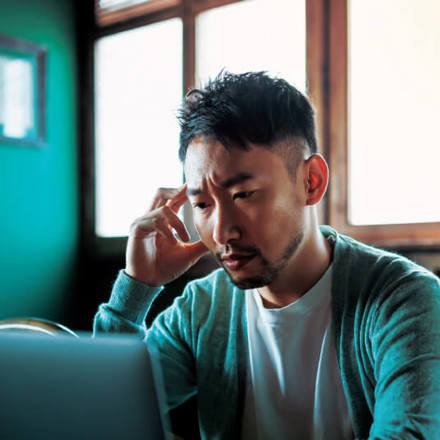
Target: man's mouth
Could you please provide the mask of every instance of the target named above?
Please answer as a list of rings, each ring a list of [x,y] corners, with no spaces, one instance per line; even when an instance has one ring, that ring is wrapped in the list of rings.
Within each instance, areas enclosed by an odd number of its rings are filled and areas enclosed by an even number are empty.
[[[251,254],[229,253],[231,254],[224,255],[221,260],[225,267],[232,271],[236,271],[241,269],[251,261],[256,255],[255,253]]]

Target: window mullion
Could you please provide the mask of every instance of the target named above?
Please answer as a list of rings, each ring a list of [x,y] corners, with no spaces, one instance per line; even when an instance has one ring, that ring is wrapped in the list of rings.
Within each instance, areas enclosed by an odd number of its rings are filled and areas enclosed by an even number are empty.
[[[195,16],[193,6],[193,0],[183,0],[183,82],[184,94],[189,90],[194,87],[195,77]]]

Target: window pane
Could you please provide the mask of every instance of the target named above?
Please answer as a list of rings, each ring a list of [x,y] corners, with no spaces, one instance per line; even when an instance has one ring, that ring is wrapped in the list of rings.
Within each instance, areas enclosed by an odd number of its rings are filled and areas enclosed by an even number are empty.
[[[209,78],[214,78],[222,68],[235,73],[249,71],[266,70],[275,75],[280,76],[304,91],[306,84],[306,67],[305,0],[251,0],[217,8],[200,14],[196,20],[196,74],[197,84],[203,83]]]
[[[438,201],[440,178],[438,167],[440,160],[440,138],[437,133],[440,119],[440,30],[439,22],[440,6],[439,0],[351,0],[349,14],[349,143],[350,147],[349,176],[349,219],[353,225],[427,222],[440,221],[440,205]]]
[[[126,236],[131,222],[144,212],[158,186],[177,186],[182,184],[182,169],[177,157],[179,129],[176,114],[182,95],[182,22],[178,18],[102,38],[96,43],[96,71],[95,76],[96,98],[96,233],[100,236]]]

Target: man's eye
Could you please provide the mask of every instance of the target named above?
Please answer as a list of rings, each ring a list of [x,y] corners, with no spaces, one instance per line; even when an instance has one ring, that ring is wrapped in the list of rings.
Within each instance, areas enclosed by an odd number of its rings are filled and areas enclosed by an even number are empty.
[[[242,191],[244,192],[239,192],[234,194],[233,199],[244,199],[248,198],[254,194],[256,192],[254,191]]]
[[[200,202],[198,203],[194,203],[193,206],[195,208],[202,210],[207,208],[208,206],[208,204],[204,202]]]

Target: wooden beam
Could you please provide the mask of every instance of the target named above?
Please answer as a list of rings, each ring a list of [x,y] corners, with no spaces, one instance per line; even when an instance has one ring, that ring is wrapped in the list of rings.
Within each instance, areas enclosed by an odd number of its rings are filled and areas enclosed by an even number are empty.
[[[316,110],[316,126],[318,146],[319,151],[327,158],[329,153],[328,148],[329,115],[328,98],[328,4],[328,0],[306,0],[306,60],[307,82],[307,93],[313,104]],[[326,196],[318,206],[318,215],[320,223],[328,223],[328,197]]]

